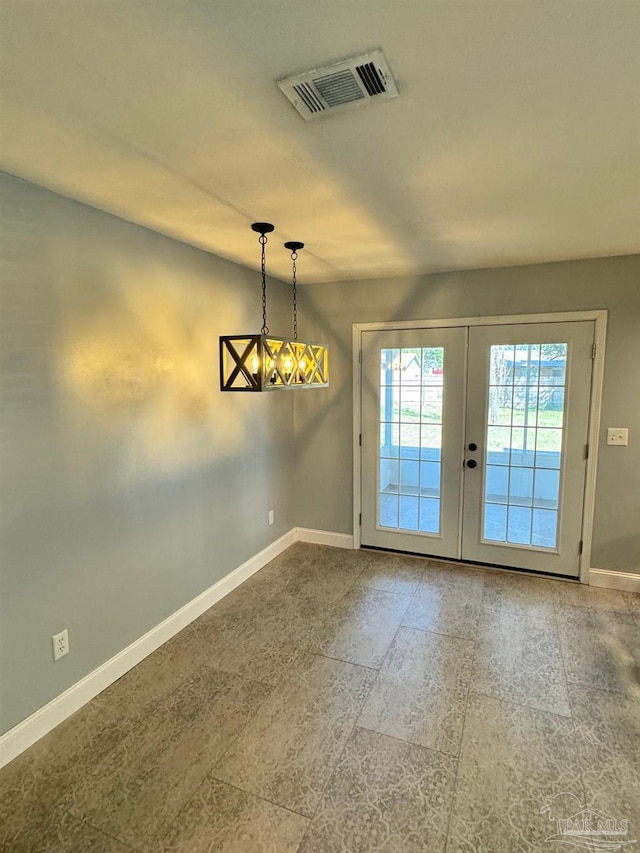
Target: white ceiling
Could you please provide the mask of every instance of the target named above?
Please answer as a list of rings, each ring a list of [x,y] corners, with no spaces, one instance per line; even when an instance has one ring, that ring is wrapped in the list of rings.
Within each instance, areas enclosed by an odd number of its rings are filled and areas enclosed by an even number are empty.
[[[0,168],[248,266],[257,266],[259,246],[248,225],[259,218],[278,226],[269,247],[268,270],[287,280],[290,262],[280,243],[294,238],[308,243],[299,265],[302,283],[517,264],[640,252],[640,2],[633,0],[238,0],[2,0],[0,7]],[[396,99],[305,123],[273,81],[377,47],[383,48],[401,93]]]

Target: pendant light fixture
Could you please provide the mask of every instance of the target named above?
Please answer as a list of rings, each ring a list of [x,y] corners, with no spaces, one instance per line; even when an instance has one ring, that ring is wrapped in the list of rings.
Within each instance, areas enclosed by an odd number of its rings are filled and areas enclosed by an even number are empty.
[[[260,222],[252,224],[251,229],[260,235],[259,240],[261,247],[262,306],[263,325],[260,334],[229,336],[220,336],[220,379],[222,391],[264,391],[287,388],[326,387],[328,383],[328,349],[326,345],[297,341],[297,267],[298,251],[304,247],[304,243],[290,242],[284,244],[291,252],[292,265],[293,339],[271,335],[267,323],[266,271],[265,257],[266,235],[274,231],[273,224]]]

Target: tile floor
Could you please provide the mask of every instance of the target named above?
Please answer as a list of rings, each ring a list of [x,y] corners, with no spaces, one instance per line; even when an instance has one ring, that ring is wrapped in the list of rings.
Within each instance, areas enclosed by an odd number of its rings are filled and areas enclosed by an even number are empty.
[[[448,565],[414,557],[296,544],[20,757],[0,772],[0,850],[4,853],[143,853],[419,853],[518,853],[567,849],[566,836],[550,841],[563,819],[587,805],[629,823],[626,835],[593,837],[581,850],[640,838],[640,596],[513,574]]]

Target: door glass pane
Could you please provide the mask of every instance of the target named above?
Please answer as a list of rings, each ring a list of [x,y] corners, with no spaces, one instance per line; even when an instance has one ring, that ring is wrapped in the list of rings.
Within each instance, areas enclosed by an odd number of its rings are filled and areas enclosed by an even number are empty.
[[[558,516],[557,511],[534,509],[533,514],[532,544],[541,547],[549,547],[548,543],[556,541]]]
[[[417,459],[407,460],[403,459],[400,463],[400,493],[408,495],[418,495],[419,484],[420,480],[420,464]]]
[[[562,433],[562,428],[537,428],[536,445],[536,467],[555,468],[559,468],[561,459]]]
[[[440,347],[381,349],[380,396],[380,439],[378,505],[378,526],[434,534],[440,534],[442,411],[444,379],[444,348]]]
[[[489,425],[487,431],[487,448],[489,452],[497,454],[492,460],[497,464],[508,464],[509,460],[508,455],[511,442],[511,428],[509,425],[501,426],[495,426]],[[504,455],[506,450],[506,459]]]
[[[426,424],[422,423],[421,428],[421,459],[435,461],[441,463],[442,433],[442,428],[440,425]]]
[[[381,457],[379,461],[380,467],[380,494],[397,494],[399,483],[399,461]]]
[[[419,450],[420,440],[420,427],[419,423],[407,422],[401,420],[400,427],[400,456],[406,458],[417,459]]]
[[[399,526],[403,529],[410,530],[418,530],[418,498],[404,495],[400,495],[400,522]]]
[[[427,461],[420,462],[421,471],[420,476],[420,492],[421,496],[436,498],[440,495],[440,482],[441,466],[439,462]]]
[[[484,512],[484,539],[500,542],[506,542],[507,520],[507,506],[486,502]]]
[[[508,503],[511,505],[528,506],[532,506],[533,502],[533,490],[534,468],[520,467],[514,468],[510,471],[509,486],[509,498]]]
[[[421,498],[419,508],[419,528],[421,532],[437,534],[440,528],[440,500],[431,498]]]
[[[385,527],[398,528],[399,502],[398,494],[380,494],[379,499],[379,511],[380,525]]]
[[[397,458],[399,454],[399,424],[380,421],[380,457]]]
[[[555,549],[557,544],[557,514],[559,500],[564,422],[564,386],[566,375],[567,343],[541,344],[492,345],[490,349],[489,386],[486,438],[484,513],[484,540],[489,541]]]
[[[532,510],[517,506],[509,505],[508,510],[508,521],[507,542],[514,544],[531,544],[531,528]]]
[[[548,509],[558,509],[559,503],[559,471],[539,468],[535,472],[534,503],[534,507]]]
[[[508,504],[509,480],[509,468],[506,466],[492,465],[486,465],[486,487],[485,489],[486,499],[492,503],[501,504]]]

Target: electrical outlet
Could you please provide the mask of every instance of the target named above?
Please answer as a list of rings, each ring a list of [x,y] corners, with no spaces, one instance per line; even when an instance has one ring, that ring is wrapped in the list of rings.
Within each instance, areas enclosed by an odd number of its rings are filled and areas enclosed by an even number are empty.
[[[622,446],[628,446],[628,428],[607,428],[607,445]]]
[[[52,637],[54,662],[63,657],[69,653],[69,642],[68,629],[66,629]]]
[[[274,512],[273,510],[269,510],[268,515],[268,523],[270,526],[274,524]]]

